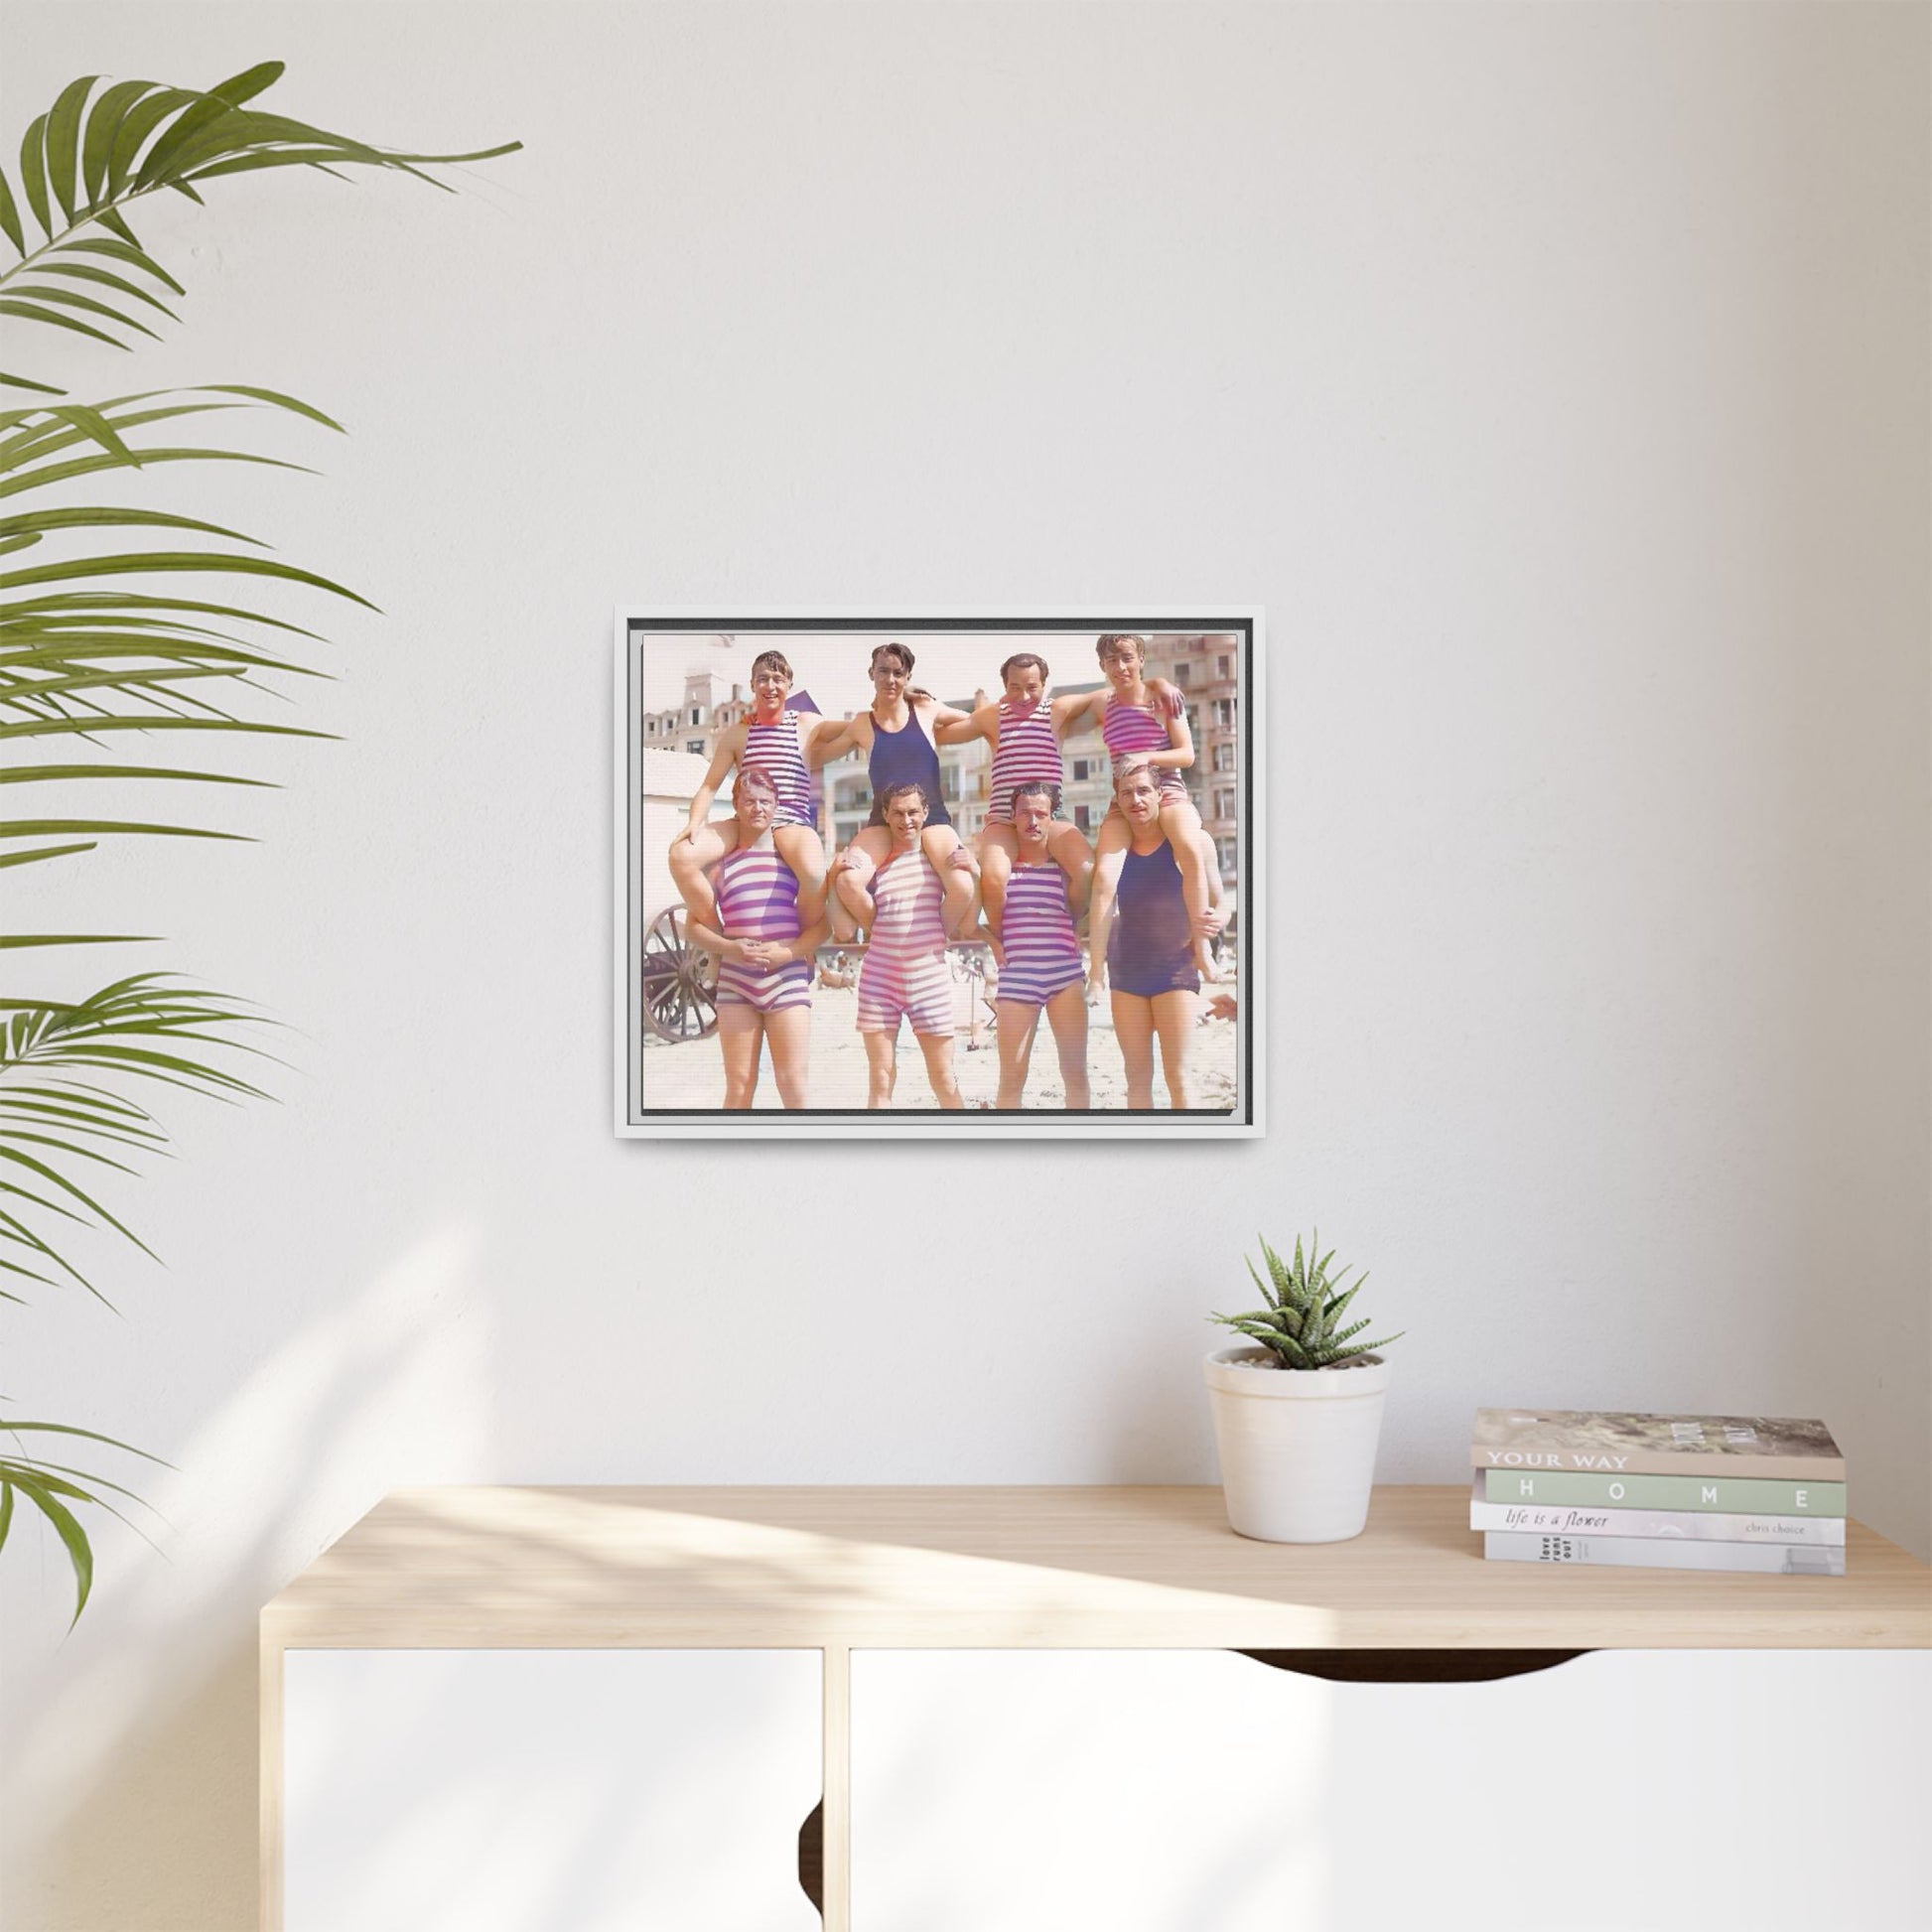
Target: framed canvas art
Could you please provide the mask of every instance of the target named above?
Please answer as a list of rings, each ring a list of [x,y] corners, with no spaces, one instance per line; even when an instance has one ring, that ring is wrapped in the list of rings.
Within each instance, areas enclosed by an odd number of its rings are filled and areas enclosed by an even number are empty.
[[[1258,611],[763,613],[620,609],[616,625],[616,1103],[622,1137],[1233,1137],[1259,1134],[1266,990],[1260,960],[1262,617]]]

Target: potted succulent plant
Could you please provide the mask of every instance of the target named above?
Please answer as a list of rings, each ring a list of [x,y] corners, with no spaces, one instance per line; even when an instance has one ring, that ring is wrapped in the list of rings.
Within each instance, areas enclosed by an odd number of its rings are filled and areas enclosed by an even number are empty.
[[[1306,1253],[1298,1236],[1292,1264],[1261,1241],[1268,1279],[1247,1264],[1267,1306],[1244,1313],[1209,1317],[1249,1337],[1253,1345],[1219,1349],[1205,1359],[1229,1523],[1235,1532],[1264,1541],[1307,1543],[1346,1540],[1360,1534],[1367,1516],[1389,1364],[1376,1351],[1401,1336],[1358,1342],[1364,1318],[1343,1325],[1342,1317],[1367,1276],[1330,1275],[1333,1251],[1322,1255],[1312,1235]]]

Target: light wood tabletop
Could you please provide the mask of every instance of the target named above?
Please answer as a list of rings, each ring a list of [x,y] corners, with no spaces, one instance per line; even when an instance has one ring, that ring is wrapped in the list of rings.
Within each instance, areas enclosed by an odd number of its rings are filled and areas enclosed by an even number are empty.
[[[1101,1646],[1361,1649],[1932,1647],[1932,1571],[1860,1523],[1848,1524],[1848,1575],[1824,1578],[1487,1563],[1467,1522],[1466,1486],[1378,1487],[1363,1536],[1322,1546],[1267,1545],[1231,1533],[1217,1487],[446,1487],[397,1491],[372,1510],[269,1604],[261,1616],[264,1646]]]
[[[283,1694],[287,1652],[327,1648],[811,1648],[822,1652],[822,1800],[818,1816],[819,1897],[828,1932],[850,1925],[850,1681],[854,1650],[928,1647],[1224,1649],[1354,1654],[1295,1661],[1295,1669],[1440,1676],[1506,1673],[1583,1649],[1932,1648],[1932,1571],[1861,1524],[1848,1524],[1848,1575],[1822,1578],[1487,1563],[1467,1522],[1468,1487],[1380,1487],[1360,1538],[1323,1547],[1259,1544],[1230,1532],[1217,1487],[456,1487],[401,1490],[384,1499],[265,1607],[261,1618],[261,1925],[280,1932],[283,1921]]]

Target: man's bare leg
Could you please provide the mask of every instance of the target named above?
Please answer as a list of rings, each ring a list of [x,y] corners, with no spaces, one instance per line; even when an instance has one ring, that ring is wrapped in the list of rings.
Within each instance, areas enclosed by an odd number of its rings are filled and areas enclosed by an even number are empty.
[[[1018,1109],[1021,1105],[1040,1014],[1040,1008],[1015,1001],[1003,1001],[998,1004],[997,1028],[1000,1062],[1000,1078],[996,1105],[1002,1109]]]
[[[764,1015],[764,1036],[769,1048],[774,1076],[782,1104],[788,1110],[803,1108],[806,1103],[811,1013],[809,1006],[796,1006]]]
[[[1196,994],[1180,989],[1157,995],[1150,1003],[1154,1027],[1159,1038],[1163,1070],[1172,1108],[1182,1111],[1191,1105],[1187,1084],[1187,1060],[1198,998]]]
[[[717,1031],[724,1061],[725,1079],[724,1108],[732,1110],[749,1109],[753,1103],[758,1077],[763,1016],[754,1007],[733,1001],[717,1006]]]
[[[1091,1104],[1087,1064],[1088,1014],[1081,986],[1075,985],[1063,989],[1047,1002],[1044,1010],[1053,1035],[1065,1092],[1064,1105],[1070,1110],[1086,1110]]]
[[[1086,884],[1094,866],[1093,853],[1084,836],[1071,823],[1059,822],[1054,825],[1048,836],[1048,853],[1067,876],[1070,890],[1077,891]]]
[[[896,1081],[897,1061],[896,1057],[897,1028],[894,1033],[867,1032],[862,1035],[868,1061],[869,1091],[868,1107],[875,1110],[891,1106]]]
[[[698,922],[716,930],[719,923],[715,891],[709,877],[709,868],[736,849],[739,829],[735,819],[710,820],[688,841],[681,833],[669,847],[669,871],[689,915]]]
[[[1092,892],[1089,912],[1089,933],[1100,931],[1112,910],[1132,836],[1124,816],[1115,806],[1103,822],[1095,848]],[[1089,947],[1089,981],[1097,979],[1099,969],[1105,962],[1093,960]]]
[[[958,938],[976,921],[980,869],[952,826],[927,826],[920,835],[923,854],[941,880],[944,892],[942,916],[947,936]]]
[[[1204,981],[1217,984],[1223,977],[1213,960],[1209,943],[1199,930],[1199,923],[1211,904],[1210,873],[1219,870],[1211,839],[1205,832],[1196,807],[1183,797],[1173,798],[1164,795],[1160,822],[1178,866],[1189,922],[1194,963]]]
[[[883,826],[865,826],[840,854],[832,895],[835,932],[849,944],[861,928],[869,928],[874,912],[869,890],[879,867],[885,864],[893,849],[891,835]],[[845,918],[838,917],[842,908]]]
[[[1114,990],[1110,999],[1116,1036],[1124,1060],[1129,1109],[1140,1110],[1153,1109],[1154,1047],[1154,1026],[1151,1002],[1146,998]]]
[[[773,845],[799,882],[798,904],[802,929],[811,927],[822,915],[826,897],[827,861],[823,845],[815,828],[807,825],[787,825],[773,829]]]
[[[944,1110],[962,1110],[964,1105],[953,1069],[953,1036],[948,1035],[916,1035],[926,1066],[928,1078],[939,1107]]]

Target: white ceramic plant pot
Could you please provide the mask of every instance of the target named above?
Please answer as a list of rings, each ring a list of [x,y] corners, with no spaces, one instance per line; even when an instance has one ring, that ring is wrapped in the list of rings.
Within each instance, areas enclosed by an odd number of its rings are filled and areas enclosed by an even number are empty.
[[[1229,1525],[1239,1534],[1278,1543],[1319,1543],[1350,1539],[1363,1531],[1370,1499],[1389,1363],[1374,1355],[1342,1368],[1296,1372],[1269,1366],[1275,1358],[1261,1347],[1236,1347],[1209,1353],[1205,1361]]]

